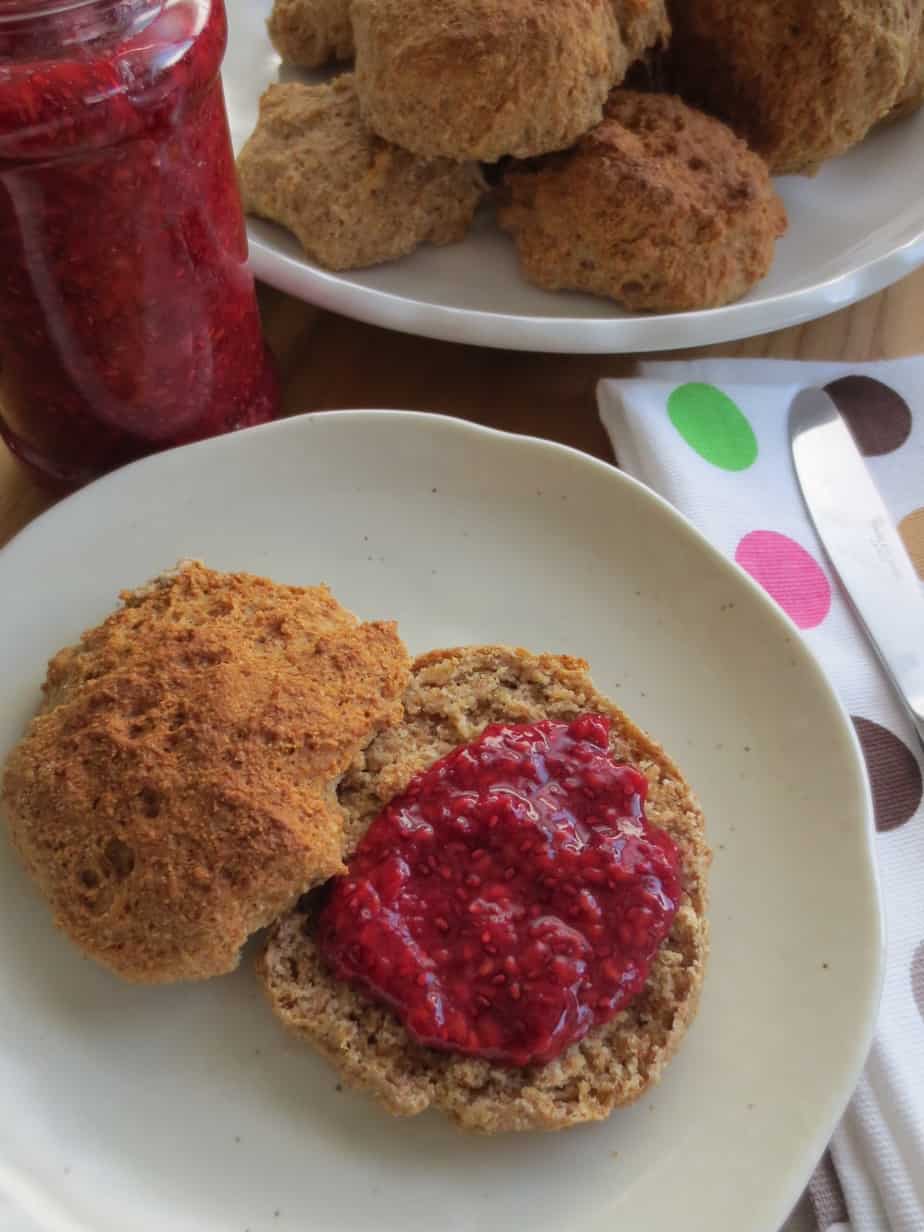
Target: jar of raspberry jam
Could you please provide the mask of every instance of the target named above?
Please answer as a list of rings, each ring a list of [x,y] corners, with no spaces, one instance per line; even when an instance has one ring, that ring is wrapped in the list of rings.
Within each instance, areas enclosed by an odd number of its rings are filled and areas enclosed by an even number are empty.
[[[15,454],[50,482],[73,487],[147,452],[270,420],[279,408],[277,379],[260,327],[219,72],[228,34],[223,0],[0,0],[0,434]]]

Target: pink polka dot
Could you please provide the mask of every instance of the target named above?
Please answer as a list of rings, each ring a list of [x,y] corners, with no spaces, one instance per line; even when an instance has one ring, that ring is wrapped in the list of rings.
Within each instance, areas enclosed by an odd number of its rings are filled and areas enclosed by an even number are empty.
[[[786,535],[771,530],[756,530],[743,537],[735,551],[735,559],[767,592],[801,629],[811,629],[822,623],[830,609],[832,595],[829,583],[820,565],[805,549]]]

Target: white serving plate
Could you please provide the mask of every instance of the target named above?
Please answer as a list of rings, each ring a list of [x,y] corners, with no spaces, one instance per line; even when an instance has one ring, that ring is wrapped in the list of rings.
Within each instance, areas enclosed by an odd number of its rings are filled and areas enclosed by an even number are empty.
[[[259,220],[248,220],[252,268],[258,277],[288,293],[349,317],[409,333],[458,342],[508,349],[570,353],[638,352],[700,346],[759,334],[825,315],[884,288],[924,264],[924,112],[880,130],[846,156],[825,166],[816,178],[787,177],[777,182],[790,214],[790,230],[779,246],[771,274],[742,301],[720,309],[657,315],[629,314],[607,301],[579,294],[543,292],[521,278],[512,241],[498,231],[486,206],[465,242],[444,248],[427,247],[396,263],[342,274],[327,272],[306,259],[296,240],[283,229]],[[228,0],[230,39],[223,75],[234,147],[238,151],[255,126],[259,96],[271,81],[300,75],[281,66],[264,29],[273,0]],[[303,74],[305,80],[321,80],[320,74]]]
[[[363,618],[396,617],[412,651],[471,642],[508,642],[587,656],[599,686],[665,742],[701,795],[715,852],[712,886],[713,949],[698,1020],[659,1088],[603,1124],[556,1135],[469,1138],[435,1114],[395,1122],[363,1096],[339,1091],[335,1073],[277,1026],[256,985],[249,953],[236,975],[197,985],[145,988],[126,985],[85,959],[58,933],[0,833],[0,1227],[9,1232],[424,1232],[595,1232],[619,1227],[670,1232],[776,1232],[798,1196],[850,1094],[870,1040],[880,987],[882,935],[866,782],[851,725],[797,633],[764,594],[661,499],[613,468],[563,447],[425,415],[368,411],[306,416],[167,453],[116,472],[46,513],[0,552],[1,761],[35,707],[47,657],[111,610],[118,589],[135,586],[186,556],[299,584],[325,580]]]

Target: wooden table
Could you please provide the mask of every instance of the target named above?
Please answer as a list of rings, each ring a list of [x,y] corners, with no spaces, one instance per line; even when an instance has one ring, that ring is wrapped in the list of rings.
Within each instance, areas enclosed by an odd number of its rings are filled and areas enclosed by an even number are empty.
[[[613,459],[609,444],[597,417],[593,388],[599,378],[630,373],[634,361],[631,356],[570,356],[503,352],[420,339],[364,325],[311,308],[264,286],[260,295],[266,333],[284,374],[284,412],[371,407],[427,410],[453,415],[505,429],[554,439],[603,458]],[[679,354],[818,359],[858,361],[894,357],[924,351],[924,273],[923,269],[882,294],[822,320],[743,342]],[[0,444],[0,546],[50,503]]]

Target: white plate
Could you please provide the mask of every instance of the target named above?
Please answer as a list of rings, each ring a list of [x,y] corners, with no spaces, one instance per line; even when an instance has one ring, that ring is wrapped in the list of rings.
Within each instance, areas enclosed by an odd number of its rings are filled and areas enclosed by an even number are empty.
[[[567,353],[634,352],[699,346],[755,335],[824,315],[892,284],[924,262],[924,114],[879,131],[844,158],[828,164],[816,178],[792,177],[778,182],[792,222],[770,274],[745,300],[721,309],[669,315],[626,314],[608,301],[571,293],[551,294],[530,286],[519,275],[512,241],[496,229],[487,206],[464,243],[442,248],[426,247],[396,263],[343,274],[328,273],[308,260],[293,237],[279,227],[256,219],[248,222],[252,268],[258,277],[288,293],[353,318],[413,334],[490,347]],[[259,95],[280,73],[280,63],[269,42],[264,24],[273,0],[228,0],[230,39],[223,75],[234,146],[238,151],[255,126]],[[299,75],[287,68],[286,79]]]
[[[146,989],[125,985],[81,957],[55,929],[0,838],[0,1187],[46,1232],[511,1232],[584,1232],[621,1227],[664,1232],[778,1232],[846,1102],[869,1042],[880,982],[881,936],[867,791],[852,728],[795,631],[764,595],[660,499],[613,469],[574,451],[441,418],[386,412],[350,412],[298,418],[157,457],[117,472],[44,515],[0,554],[1,756],[19,735],[35,703],[47,656],[107,613],[119,588],[135,586],[185,555],[295,583],[329,582],[340,599],[365,617],[397,617],[411,649],[496,640],[587,656],[600,686],[665,741],[702,795],[715,856],[712,884],[713,951],[699,1018],[659,1089],[605,1124],[561,1134],[483,1139],[462,1135],[437,1114],[397,1123],[360,1095],[338,1091],[335,1073],[277,1026],[257,987],[249,956],[237,974],[201,985]]]

